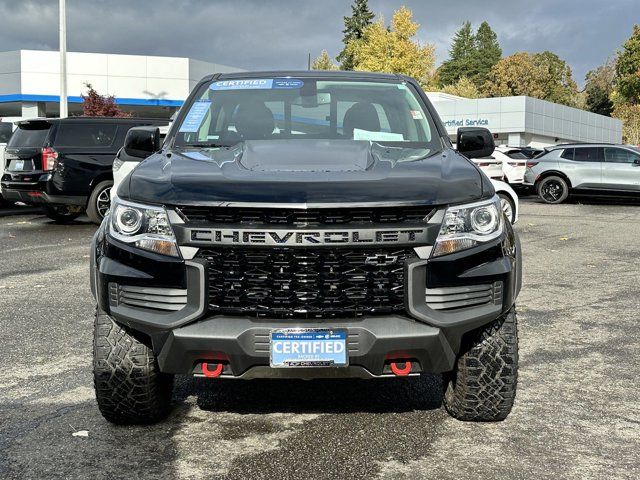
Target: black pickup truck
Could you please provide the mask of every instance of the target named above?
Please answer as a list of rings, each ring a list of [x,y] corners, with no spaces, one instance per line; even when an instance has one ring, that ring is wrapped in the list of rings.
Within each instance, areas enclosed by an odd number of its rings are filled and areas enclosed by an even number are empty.
[[[351,72],[262,72],[207,76],[195,86],[161,146],[157,128],[132,128],[123,147],[127,155],[145,159],[119,186],[109,213],[96,233],[91,248],[91,287],[97,304],[94,335],[94,376],[98,405],[105,418],[115,423],[146,423],[160,420],[170,409],[173,375],[184,374],[213,379],[411,377],[431,372],[444,375],[446,409],[457,419],[488,421],[505,419],[515,402],[518,356],[515,301],[521,286],[521,253],[517,235],[504,216],[490,180],[467,157],[488,157],[494,149],[492,134],[484,128],[459,129],[456,152],[436,112],[416,81],[405,76]]]
[[[70,117],[65,119],[33,119],[19,122],[5,149],[5,171],[1,180],[3,195],[7,201],[21,201],[28,204],[41,205],[48,217],[59,223],[70,222],[85,211],[93,223],[100,223],[110,206],[110,189],[113,184],[112,165],[118,151],[122,146],[127,132],[131,127],[167,125],[168,121],[155,119],[127,118]]]

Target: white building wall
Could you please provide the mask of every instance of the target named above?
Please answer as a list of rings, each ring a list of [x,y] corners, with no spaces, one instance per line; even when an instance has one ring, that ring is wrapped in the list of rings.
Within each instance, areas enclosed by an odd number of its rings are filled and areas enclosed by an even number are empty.
[[[11,51],[9,52],[0,52],[0,95],[6,95],[18,93],[20,90],[20,73],[21,69],[20,64],[20,55],[18,51]]]
[[[90,83],[101,94],[115,95],[119,99],[131,99],[184,101],[193,86],[205,75],[216,72],[241,71],[237,68],[180,57],[171,57],[67,52],[68,97],[78,97],[86,91],[85,83]],[[22,51],[0,53],[0,93],[13,94],[59,96],[59,52],[48,51],[20,50]]]
[[[119,98],[184,100],[189,92],[189,59],[183,58],[101,54],[69,52],[67,60],[68,84],[68,96],[79,96],[86,91],[85,83],[90,83],[101,94],[115,95]],[[21,53],[21,68],[22,74],[21,93],[28,95],[59,95],[59,56],[57,52],[30,51],[24,49]]]
[[[189,89],[191,90],[197,83],[199,81],[206,76],[215,73],[228,73],[240,71],[239,69],[225,65],[200,61],[201,60],[190,59],[189,64],[189,76],[190,82]]]

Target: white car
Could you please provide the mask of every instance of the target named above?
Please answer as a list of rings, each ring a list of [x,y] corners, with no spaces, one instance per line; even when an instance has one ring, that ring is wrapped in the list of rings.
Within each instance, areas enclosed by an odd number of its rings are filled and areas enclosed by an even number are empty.
[[[519,205],[518,197],[514,190],[505,182],[491,179],[493,185],[496,192],[500,198],[503,211],[512,224],[514,224],[518,221]]]
[[[526,164],[528,157],[521,152],[520,149],[511,147],[499,146],[494,150],[493,157],[502,161],[504,177],[509,184],[522,184],[524,181],[524,176],[526,168]]]
[[[504,180],[503,162],[501,159],[497,159],[492,156],[491,157],[487,157],[475,159],[471,159],[490,179]]]
[[[110,192],[112,202],[115,195],[120,184],[124,179],[143,159],[126,156],[121,149],[115,159],[112,167],[113,181],[113,185]],[[160,131],[160,136],[162,140],[167,135],[170,125],[158,127]]]

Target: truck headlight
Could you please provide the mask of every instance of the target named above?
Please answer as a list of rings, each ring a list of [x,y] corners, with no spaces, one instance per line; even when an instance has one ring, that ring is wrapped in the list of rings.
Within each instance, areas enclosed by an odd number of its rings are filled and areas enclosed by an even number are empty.
[[[179,257],[175,235],[169,221],[167,213],[163,207],[144,205],[122,200],[114,196],[108,220],[110,228],[109,233],[112,237],[120,241],[134,245],[139,248],[165,255]]]
[[[433,256],[439,256],[470,248],[499,237],[503,231],[503,216],[498,195],[494,196],[491,200],[469,204],[448,207],[445,214],[440,231],[433,250]]]

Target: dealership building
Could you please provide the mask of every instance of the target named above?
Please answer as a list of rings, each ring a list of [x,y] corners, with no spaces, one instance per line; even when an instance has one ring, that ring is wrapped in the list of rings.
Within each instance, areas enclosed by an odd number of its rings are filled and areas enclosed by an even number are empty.
[[[451,138],[455,142],[456,132],[459,127],[479,126],[488,128],[494,135],[497,144],[504,144],[512,146],[521,146],[544,147],[560,143],[585,142],[622,143],[622,124],[620,120],[574,108],[525,96],[470,99],[437,92],[427,94],[440,116]]]
[[[87,91],[85,84],[89,83],[101,94],[116,95],[116,101],[123,109],[137,116],[168,117],[181,105],[194,85],[205,75],[215,72],[234,72],[242,69],[229,66],[199,61],[192,58],[67,52],[67,90],[70,115],[81,113],[82,94]],[[0,117],[54,117],[59,115],[60,57],[57,51],[18,50],[0,53]]]
[[[205,75],[215,72],[235,72],[243,69],[230,66],[204,62],[192,58],[67,52],[67,75],[69,110],[71,115],[81,113],[81,94],[87,90],[85,84],[89,83],[101,94],[114,95],[121,108],[137,116],[168,117],[183,103],[193,86]],[[471,99],[435,92],[428,94],[454,142],[459,126],[484,126],[493,133],[497,144],[540,147],[567,142],[595,142],[622,143],[622,124],[619,120],[573,108],[524,96]],[[58,51],[20,50],[0,53],[0,117],[54,117],[59,115],[59,98],[60,64]]]

